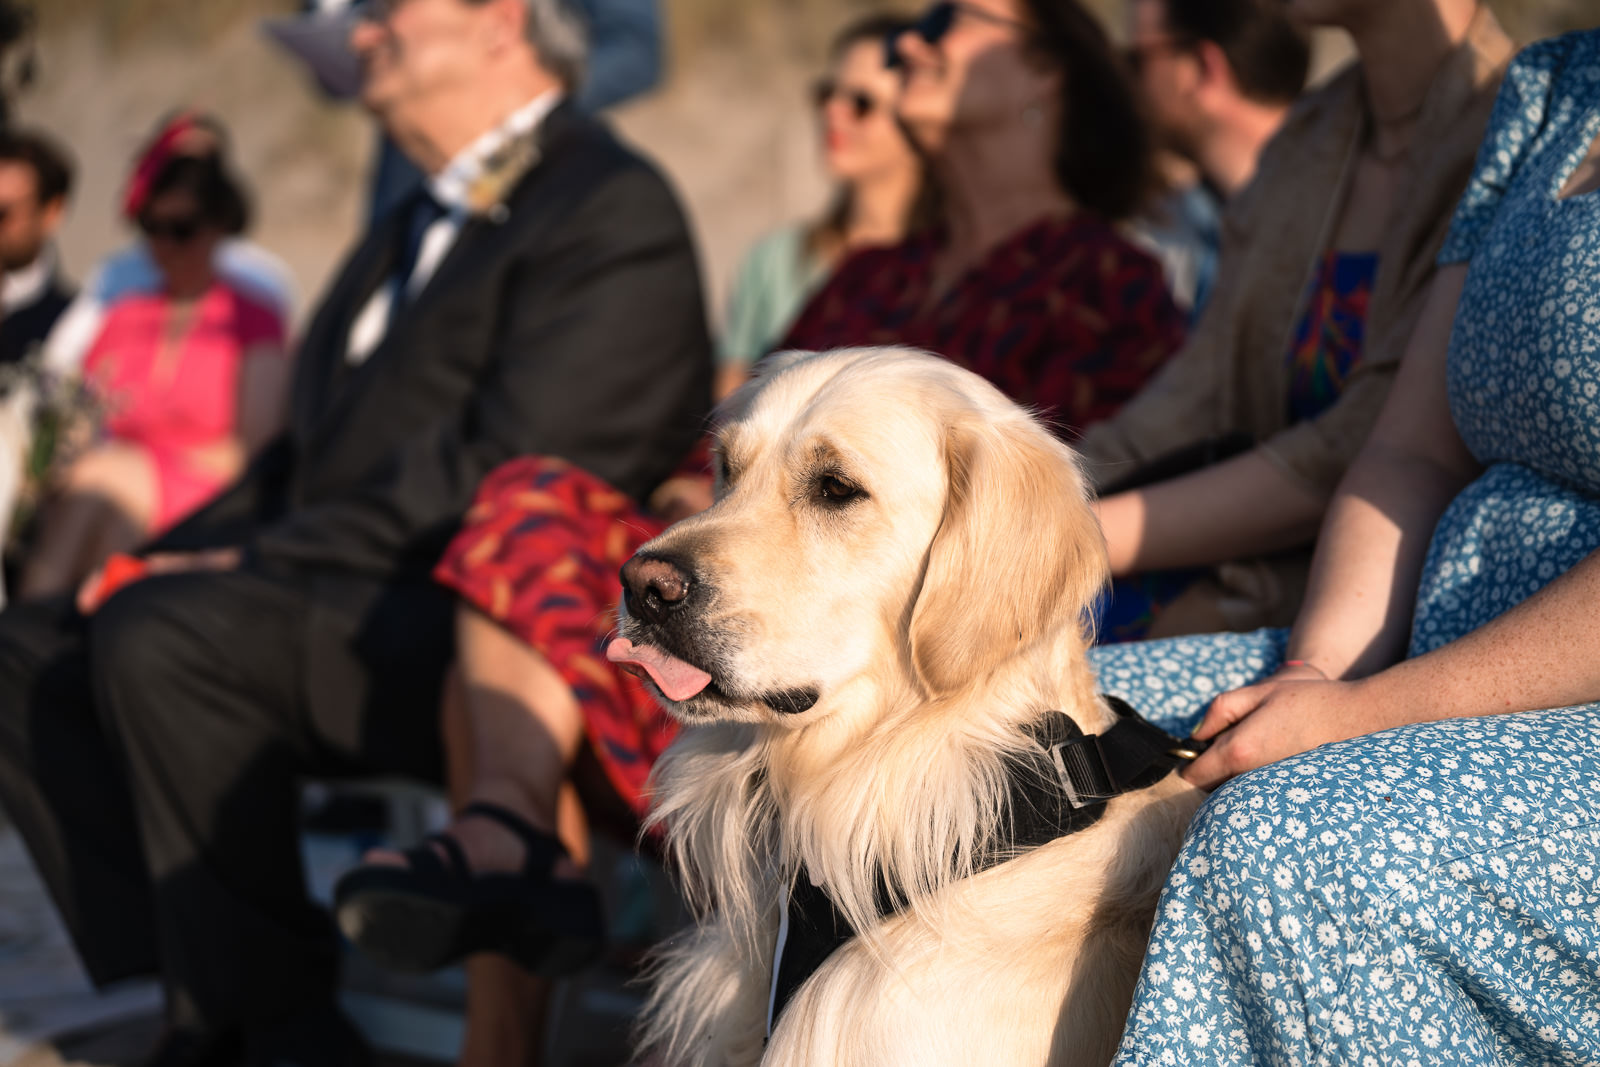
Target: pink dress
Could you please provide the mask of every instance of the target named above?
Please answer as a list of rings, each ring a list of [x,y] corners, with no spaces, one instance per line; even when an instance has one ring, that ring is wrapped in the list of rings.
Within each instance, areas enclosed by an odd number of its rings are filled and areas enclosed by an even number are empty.
[[[211,498],[223,485],[225,478],[194,460],[193,453],[234,436],[238,415],[239,382],[244,355],[257,345],[270,344],[281,353],[286,330],[278,313],[218,281],[200,298],[192,324],[177,346],[163,356],[161,340],[171,309],[166,295],[129,295],[114,305],[85,361],[84,375],[106,405],[105,430],[111,439],[140,447],[149,456],[156,471],[158,488],[153,535],[166,529]]]

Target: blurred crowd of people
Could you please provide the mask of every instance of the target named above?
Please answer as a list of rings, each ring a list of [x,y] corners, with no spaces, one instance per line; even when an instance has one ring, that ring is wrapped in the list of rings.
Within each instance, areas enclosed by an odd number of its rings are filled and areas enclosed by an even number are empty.
[[[780,350],[895,344],[925,348],[978,373],[1045,418],[1078,449],[1094,482],[1114,578],[1099,617],[1101,682],[1159,721],[1216,741],[1191,772],[1210,787],[1242,774],[1256,804],[1316,806],[1356,767],[1432,765],[1451,736],[1417,728],[1404,746],[1305,750],[1388,727],[1594,701],[1600,681],[1527,650],[1598,638],[1583,606],[1600,537],[1600,449],[1594,403],[1600,307],[1600,32],[1580,32],[1518,50],[1477,0],[1133,0],[1114,34],[1075,0],[964,0],[865,16],[841,28],[811,89],[829,203],[761,238],[740,265],[721,328],[712,331],[687,217],[668,181],[595,114],[654,85],[661,71],[659,10],[649,0],[325,0],[273,29],[333,96],[357,96],[381,125],[369,225],[298,332],[289,272],[250,232],[250,195],[221,118],[185,109],[162,119],[132,165],[121,206],[133,239],[74,288],[53,251],[73,191],[72,153],[45,132],[10,123],[0,135],[0,504],[13,604],[0,615],[0,804],[22,832],[96,982],[155,972],[166,988],[168,1029],[149,1064],[357,1064],[368,1052],[336,1005],[339,939],[304,889],[295,794],[302,779],[402,774],[447,786],[456,821],[412,850],[375,852],[339,886],[341,932],[384,966],[416,971],[469,961],[466,1065],[533,1063],[549,981],[589,963],[606,941],[597,892],[585,874],[591,825],[636,833],[652,766],[676,729],[641,684],[604,659],[623,562],[664,526],[712,504],[712,410]],[[1292,969],[1326,949],[1225,900],[1264,878],[1221,808],[1201,815],[1170,891],[1193,904],[1162,914],[1124,1048],[1126,1062],[1237,1062],[1192,1037],[1197,1009],[1250,1046],[1309,1061],[1311,1036],[1273,1023],[1275,984],[1296,985],[1295,1018],[1314,1018],[1336,996]],[[1473,996],[1485,1047],[1515,1058],[1594,1055],[1593,1036],[1555,1027],[1566,1008],[1508,988]],[[1364,899],[1333,857],[1300,857],[1319,901],[1277,904],[1356,924]],[[1371,1027],[1332,1031],[1342,1060],[1427,1037],[1370,1003]],[[1600,752],[1593,714],[1524,728],[1520,748]],[[1454,793],[1400,829],[1350,816],[1336,833],[1450,838]],[[1313,28],[1346,30],[1356,58],[1318,87],[1306,89]],[[1494,919],[1501,934],[1555,923],[1538,888]],[[1545,813],[1544,770],[1516,766],[1496,788]],[[1297,756],[1317,790],[1246,773]],[[1463,947],[1426,976],[1480,963]],[[1241,964],[1227,944],[1271,943]],[[1402,954],[1434,951],[1391,930]],[[1440,992],[1436,1014],[1466,1011]]]

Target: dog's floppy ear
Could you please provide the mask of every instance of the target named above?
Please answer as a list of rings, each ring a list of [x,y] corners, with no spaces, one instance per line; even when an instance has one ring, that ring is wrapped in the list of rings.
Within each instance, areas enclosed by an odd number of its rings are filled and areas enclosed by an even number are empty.
[[[1085,626],[1085,613],[1106,582],[1108,573],[1103,535],[1088,502],[1083,478],[1070,451],[1022,414],[994,422],[974,417],[957,422],[947,430],[946,452],[949,483],[944,516],[929,553],[922,585],[912,611],[909,634],[912,663],[926,690],[935,695],[953,692],[975,681],[1040,638],[1066,627]]]

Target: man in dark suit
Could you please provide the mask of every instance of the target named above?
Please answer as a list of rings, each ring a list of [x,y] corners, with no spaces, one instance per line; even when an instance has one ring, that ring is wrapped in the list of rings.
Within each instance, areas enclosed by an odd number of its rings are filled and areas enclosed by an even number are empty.
[[[53,241],[66,213],[73,178],[71,159],[63,148],[41,133],[13,128],[0,131],[0,364],[20,362],[42,343],[71,300],[74,292],[61,275]]]
[[[296,784],[299,777],[384,773],[439,777],[438,697],[451,654],[452,601],[428,576],[486,471],[520,453],[558,454],[642,500],[694,441],[709,403],[710,366],[697,267],[682,212],[657,173],[563,100],[581,74],[582,34],[558,0],[376,0],[357,32],[368,104],[430,177],[426,190],[355,250],[313,319],[300,352],[288,428],[222,496],[149,549],[147,575],[99,604],[88,586],[78,602],[22,604],[0,617],[0,802],[21,830],[95,980],[160,971],[168,992],[169,1033],[151,1063],[344,1064],[364,1062],[358,1040],[334,1009],[337,946],[326,915],[305,897],[297,843]]]

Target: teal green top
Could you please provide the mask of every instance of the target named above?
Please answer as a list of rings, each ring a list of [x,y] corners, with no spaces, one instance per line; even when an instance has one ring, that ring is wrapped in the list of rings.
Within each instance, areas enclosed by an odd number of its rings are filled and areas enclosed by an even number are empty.
[[[724,331],[716,348],[719,365],[750,364],[767,354],[781,342],[799,312],[827,274],[826,264],[809,254],[806,247],[807,223],[795,223],[774,231],[757,241],[742,261],[729,298]]]

